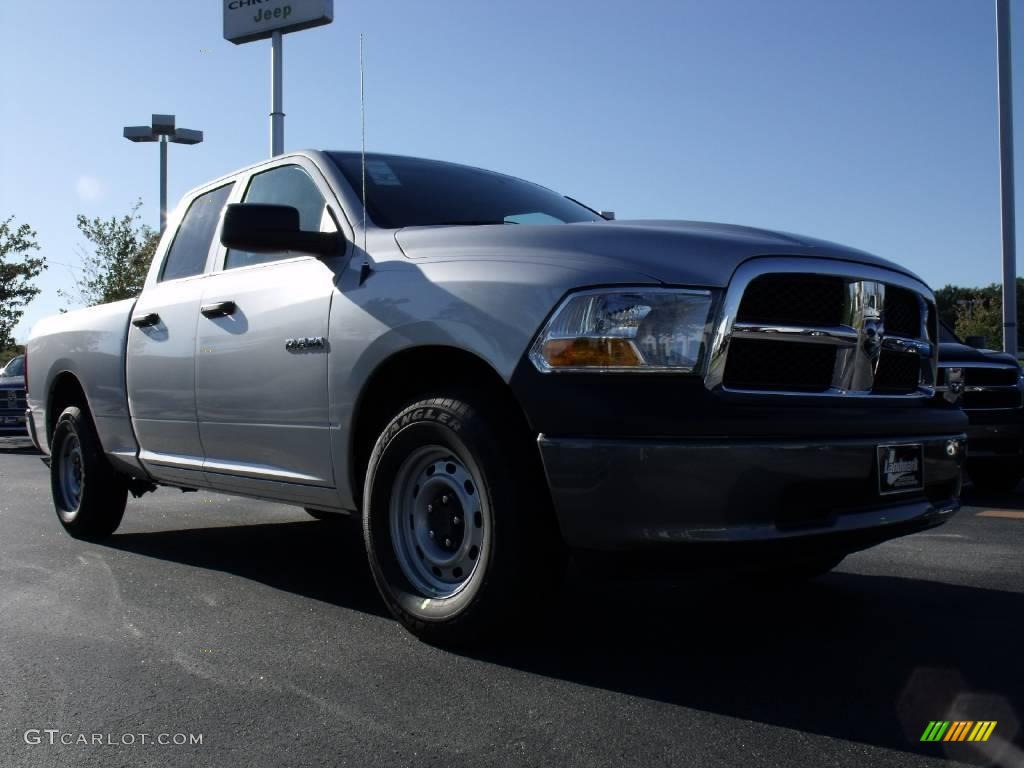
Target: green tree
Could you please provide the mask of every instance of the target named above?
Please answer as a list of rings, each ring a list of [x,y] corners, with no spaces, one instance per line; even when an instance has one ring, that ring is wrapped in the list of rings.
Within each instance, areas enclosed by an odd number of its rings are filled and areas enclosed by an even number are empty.
[[[45,259],[32,253],[40,249],[36,240],[37,234],[28,224],[13,225],[14,216],[0,222],[0,351],[5,351],[14,346],[13,330],[21,318],[27,305],[39,294],[40,290],[34,283],[46,266]]]
[[[0,369],[4,366],[13,358],[19,355],[24,354],[25,346],[15,344],[6,348],[0,349]]]
[[[955,326],[958,320],[958,302],[975,299],[979,289],[951,285],[947,285],[935,291],[936,304],[939,318],[951,327]]]
[[[984,289],[977,289],[972,296],[966,298],[956,307],[956,318],[955,329],[959,337],[978,336],[985,337],[987,348],[1001,349],[1003,341],[1002,326],[1002,302],[1001,289],[997,284]]]
[[[80,273],[76,274],[74,287],[71,291],[59,290],[59,296],[75,305],[91,306],[139,296],[159,240],[159,233],[142,223],[138,211],[142,204],[142,200],[137,200],[127,215],[102,219],[98,217],[89,219],[79,213],[76,226],[88,242],[90,247],[79,247],[82,264]]]

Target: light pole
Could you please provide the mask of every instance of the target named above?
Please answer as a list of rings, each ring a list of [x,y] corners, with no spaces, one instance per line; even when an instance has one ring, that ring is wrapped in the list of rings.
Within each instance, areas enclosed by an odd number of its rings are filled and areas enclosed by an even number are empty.
[[[150,126],[128,126],[123,128],[123,137],[134,142],[160,142],[160,232],[162,236],[166,226],[167,206],[167,143],[196,144],[203,142],[203,131],[175,128],[175,115],[153,114]]]
[[[1009,0],[996,0],[999,127],[1002,242],[1003,281],[1002,292],[1003,336],[1003,349],[1016,357],[1018,348],[1017,341],[1015,208],[1014,179],[1013,126],[1012,111],[1013,107],[1011,70],[1010,13]]]

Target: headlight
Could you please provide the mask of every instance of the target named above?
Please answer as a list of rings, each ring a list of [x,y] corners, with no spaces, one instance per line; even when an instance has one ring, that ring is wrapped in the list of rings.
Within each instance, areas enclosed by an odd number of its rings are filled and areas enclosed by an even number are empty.
[[[572,294],[561,303],[539,336],[530,353],[531,360],[540,371],[660,371],[682,373],[699,372],[705,357],[711,318],[716,296],[713,291],[702,289],[639,289],[605,289]]]

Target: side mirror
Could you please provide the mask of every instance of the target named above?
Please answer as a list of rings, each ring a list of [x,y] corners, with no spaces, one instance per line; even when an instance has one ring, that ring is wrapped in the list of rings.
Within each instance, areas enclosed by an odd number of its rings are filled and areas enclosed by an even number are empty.
[[[966,345],[977,349],[982,349],[986,348],[987,337],[978,335],[974,335],[965,337],[964,342]]]
[[[293,251],[321,256],[337,255],[341,249],[343,237],[340,233],[305,232],[300,230],[299,212],[295,207],[260,203],[237,203],[226,206],[221,232],[221,243],[229,248],[259,253]]]
[[[616,216],[615,212],[611,211],[601,210],[598,214],[603,218],[607,220],[615,220]]]

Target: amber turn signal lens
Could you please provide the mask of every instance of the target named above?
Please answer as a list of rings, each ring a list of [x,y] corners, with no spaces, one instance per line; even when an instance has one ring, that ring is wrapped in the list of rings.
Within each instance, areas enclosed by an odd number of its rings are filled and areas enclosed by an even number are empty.
[[[543,344],[542,353],[547,364],[553,368],[600,367],[638,367],[643,363],[629,340],[618,338],[577,338],[569,339],[548,340]]]

